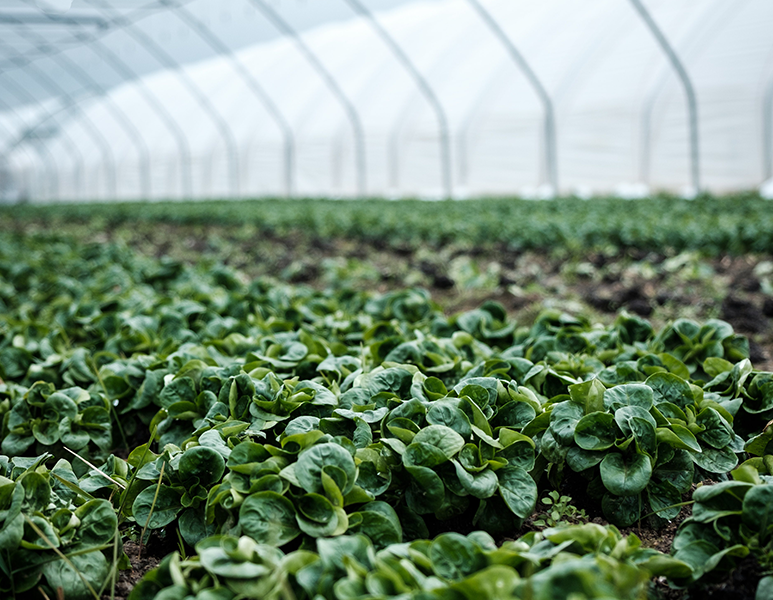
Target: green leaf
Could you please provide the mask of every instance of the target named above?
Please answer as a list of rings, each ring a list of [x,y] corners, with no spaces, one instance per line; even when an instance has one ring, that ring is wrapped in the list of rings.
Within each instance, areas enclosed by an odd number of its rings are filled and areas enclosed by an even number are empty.
[[[653,396],[655,405],[667,402],[675,405],[683,410],[694,404],[694,398],[692,390],[688,382],[672,373],[661,373],[652,374],[644,383],[653,390]]]
[[[46,476],[34,471],[28,471],[18,478],[17,483],[21,483],[24,490],[25,498],[25,505],[29,507],[32,511],[37,511],[42,512],[47,508],[51,497],[51,489]]]
[[[711,407],[707,407],[700,412],[696,418],[696,424],[706,429],[697,433],[697,437],[702,441],[717,449],[722,449],[729,445],[734,436],[732,429],[724,423],[718,412]]]
[[[522,518],[526,518],[531,515],[535,508],[538,494],[537,486],[531,476],[523,468],[509,466],[497,471],[496,474],[499,481],[499,490],[502,497],[507,505],[513,513]]]
[[[464,438],[469,438],[472,432],[470,421],[466,414],[459,407],[459,400],[436,400],[432,404],[428,411],[426,416],[427,422],[433,425],[443,425],[449,427]]]
[[[214,538],[201,542],[197,547],[197,552],[202,565],[210,572],[220,577],[238,579],[258,579],[268,575],[272,572],[272,567],[251,562],[251,552],[229,552],[226,548],[230,538]],[[239,545],[244,546],[245,550],[250,546],[239,541]],[[219,541],[220,545],[213,545]]]
[[[591,380],[577,384],[570,385],[568,388],[570,396],[574,402],[583,405],[586,415],[596,412],[602,412],[605,410],[604,397],[606,389],[603,383],[597,379],[591,379]]]
[[[383,502],[377,501],[365,504],[359,511],[350,515],[350,521],[349,534],[363,534],[371,540],[377,551],[390,545],[402,542],[402,529],[398,515],[391,506]],[[355,518],[357,522],[356,526],[351,525]]]
[[[653,404],[653,392],[651,388],[646,385],[637,383],[625,384],[615,386],[607,390],[604,394],[604,405],[607,410],[616,411],[623,407],[639,407],[645,411],[649,411]]]
[[[214,449],[204,446],[196,446],[185,451],[179,461],[178,470],[181,480],[187,487],[197,484],[208,487],[220,481],[225,469],[225,461],[222,455]]]
[[[158,491],[158,495],[154,505],[154,497],[156,493],[156,485],[152,485],[140,492],[133,502],[132,509],[133,516],[140,527],[146,526],[150,529],[155,529],[163,527],[174,521],[182,509],[181,500],[182,493],[162,483]],[[153,506],[151,515],[151,506]]]
[[[475,473],[469,473],[458,461],[453,461],[457,476],[462,486],[466,492],[475,497],[481,499],[490,497],[496,492],[499,482],[496,474],[492,470],[488,469]]]
[[[743,512],[742,517],[743,521],[752,531],[759,532],[760,536],[760,540],[766,539],[771,532],[773,525],[773,485],[756,485],[748,491],[743,500]]]
[[[44,418],[58,421],[64,418],[75,419],[78,413],[78,407],[74,401],[66,395],[60,392],[56,392],[47,397],[44,407]]]
[[[328,465],[338,467],[345,476],[345,483],[340,486],[341,492],[345,495],[350,492],[356,481],[356,469],[354,460],[347,450],[335,443],[319,443],[305,450],[300,454],[295,469],[295,473],[301,486],[309,493],[324,493],[324,488],[321,476],[322,469]]]
[[[604,450],[613,446],[617,436],[617,430],[615,426],[615,417],[609,413],[601,412],[592,412],[581,418],[575,427],[574,438],[575,443],[581,448],[585,450]]]
[[[605,487],[613,494],[620,496],[633,496],[639,494],[647,485],[652,474],[652,465],[649,457],[638,453],[626,456],[619,453],[609,453],[600,463],[600,474]]]
[[[690,455],[695,464],[706,471],[712,473],[720,474],[727,473],[734,469],[738,463],[738,459],[734,452],[729,448],[718,449],[710,447],[703,447],[701,453],[695,453],[691,452]]]
[[[759,581],[755,596],[755,600],[769,600],[773,599],[773,574],[765,576]]]
[[[603,459],[606,453],[598,451],[590,451],[577,447],[573,447],[568,450],[566,457],[566,462],[574,472],[581,472],[598,465]]]
[[[179,529],[184,541],[190,546],[194,546],[204,539],[217,533],[217,528],[215,524],[207,524],[205,512],[201,509],[187,508],[179,516],[178,523]]]
[[[657,465],[653,473],[653,479],[660,481],[668,481],[681,493],[685,493],[689,490],[693,480],[694,468],[694,464],[691,459],[689,453],[683,450],[676,450],[672,458],[666,463]]]
[[[681,511],[681,507],[672,507],[672,505],[681,503],[681,492],[668,480],[657,482],[653,480],[649,482],[646,491],[651,510],[657,514],[660,518],[667,519],[673,519],[677,517]]]
[[[45,445],[52,445],[59,441],[59,421],[37,420],[32,424],[32,434],[36,440]]]
[[[464,438],[451,428],[443,425],[431,425],[420,430],[413,439],[413,444],[424,444],[432,446],[438,449],[446,460],[450,460],[461,450],[464,445]]]
[[[248,535],[259,543],[277,546],[282,546],[301,534],[296,521],[296,512],[292,502],[283,496],[273,491],[263,491],[248,496],[241,505],[239,512],[239,523],[244,534]]]
[[[583,406],[571,401],[565,401],[554,405],[550,418],[550,428],[556,441],[564,445],[570,445],[574,440],[574,434],[577,423],[583,417],[584,411]]]
[[[406,469],[412,477],[411,483],[409,488],[406,492],[406,499],[409,508],[417,514],[426,514],[435,512],[441,504],[445,496],[445,487],[440,477],[430,468],[419,466],[406,466]]]
[[[402,457],[403,463],[406,467],[415,466],[433,468],[449,460],[440,449],[433,445],[422,443],[412,443],[406,449]]]
[[[509,600],[515,597],[515,588],[520,578],[517,571],[512,567],[504,565],[491,565],[453,584],[450,589],[461,594],[468,600],[479,600],[483,597],[487,600]]]
[[[92,589],[99,590],[108,576],[109,566],[104,555],[97,550],[83,554],[74,555],[70,557],[71,565],[62,560],[55,560],[44,564],[43,573],[49,585],[52,589],[62,588],[66,594],[66,598],[76,600],[84,600],[93,597],[91,592],[84,582],[81,577],[91,585]]]
[[[629,436],[633,433],[634,427],[632,423],[633,419],[640,419],[646,421],[652,426],[654,435],[654,430],[657,424],[654,418],[648,411],[638,406],[624,406],[617,409],[614,414],[615,421],[625,437]]]
[[[462,535],[457,533],[444,533],[434,539],[429,548],[429,554],[434,572],[439,576],[449,581],[458,581],[473,573],[479,571],[487,566],[487,559],[479,546]]]
[[[196,393],[195,384],[191,378],[187,377],[182,377],[174,379],[165,386],[158,397],[157,402],[161,408],[168,408],[178,402],[184,402],[195,403]]]
[[[117,531],[117,515],[111,503],[103,499],[96,499],[85,503],[76,509],[74,514],[80,521],[77,531],[77,540],[87,546],[97,546],[110,543]]]
[[[687,427],[672,422],[669,427],[660,427],[656,429],[656,434],[658,441],[666,443],[676,448],[700,453],[702,450],[700,445],[695,437]]]

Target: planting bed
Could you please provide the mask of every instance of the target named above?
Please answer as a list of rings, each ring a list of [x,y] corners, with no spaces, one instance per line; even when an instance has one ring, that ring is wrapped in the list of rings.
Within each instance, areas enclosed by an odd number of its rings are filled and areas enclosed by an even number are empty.
[[[215,599],[504,598],[773,598],[773,427],[773,355],[768,322],[773,262],[765,246],[735,250],[716,235],[708,248],[668,230],[672,246],[621,245],[608,236],[592,246],[482,243],[466,235],[430,242],[382,231],[378,236],[332,235],[285,218],[282,228],[157,218],[161,221],[85,219],[78,210],[48,214],[31,207],[0,223],[0,440],[0,594],[12,597]],[[760,211],[762,202],[752,198],[744,210]],[[554,231],[570,231],[557,219]]]

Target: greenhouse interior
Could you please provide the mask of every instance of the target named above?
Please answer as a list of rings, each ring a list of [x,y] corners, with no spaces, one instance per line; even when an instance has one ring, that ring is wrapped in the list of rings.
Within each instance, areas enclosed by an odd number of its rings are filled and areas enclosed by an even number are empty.
[[[773,600],[773,0],[0,0],[0,600]]]
[[[588,0],[581,3],[568,0],[327,0],[314,2],[258,0],[210,1],[7,0],[0,13],[0,193],[5,202],[32,201],[264,197],[308,197],[461,198],[488,195],[532,197],[605,194],[635,197],[662,190],[689,197],[702,190],[719,193],[764,187],[773,174],[773,4],[765,0]]]

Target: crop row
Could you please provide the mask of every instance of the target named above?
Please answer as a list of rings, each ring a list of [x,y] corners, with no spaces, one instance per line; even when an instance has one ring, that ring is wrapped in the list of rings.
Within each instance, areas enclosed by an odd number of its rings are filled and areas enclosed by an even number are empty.
[[[50,223],[80,221],[112,225],[142,221],[153,223],[251,225],[261,234],[283,235],[302,231],[324,239],[335,238],[362,239],[373,242],[399,244],[503,244],[513,249],[566,249],[573,251],[604,247],[635,248],[646,250],[698,250],[707,254],[769,252],[773,249],[773,217],[767,201],[752,193],[726,197],[702,196],[693,200],[665,196],[630,201],[617,198],[565,198],[542,202],[514,199],[489,199],[441,202],[365,200],[296,200],[208,201],[181,203],[133,203],[33,205],[0,208],[0,216],[6,223],[19,224],[34,220]]]
[[[138,585],[132,598],[326,598],[342,600],[378,597],[556,597],[566,590],[592,597],[641,598],[656,575],[676,586],[702,585],[750,553],[763,563],[771,558],[771,534],[773,373],[755,371],[748,359],[748,342],[724,322],[679,320],[656,332],[646,320],[622,313],[609,327],[555,311],[544,311],[531,326],[518,326],[494,301],[448,318],[421,289],[377,295],[347,290],[321,292],[265,280],[248,281],[222,264],[196,267],[138,256],[119,246],[83,245],[48,238],[0,239],[0,410],[3,414],[0,477],[0,590],[13,596],[40,588],[53,598],[61,586],[67,599],[98,596],[127,564],[121,546],[127,536],[144,541],[152,531],[179,540],[180,549]],[[584,490],[593,509],[613,525],[559,527],[515,537],[535,511],[540,493],[569,484]],[[670,556],[642,547],[635,536],[623,537],[616,528],[643,521],[655,526],[677,516],[697,483],[721,481],[694,491],[692,516],[680,527]]]

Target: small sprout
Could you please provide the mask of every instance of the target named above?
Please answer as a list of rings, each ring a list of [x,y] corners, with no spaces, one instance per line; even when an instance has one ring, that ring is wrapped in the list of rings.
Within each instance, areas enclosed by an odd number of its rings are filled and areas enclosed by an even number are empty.
[[[553,490],[540,500],[545,505],[552,507],[549,511],[541,514],[541,518],[534,521],[534,525],[538,527],[554,527],[561,523],[571,524],[587,522],[588,518],[584,510],[578,509],[571,504],[572,500],[571,496],[560,495],[558,491]]]

